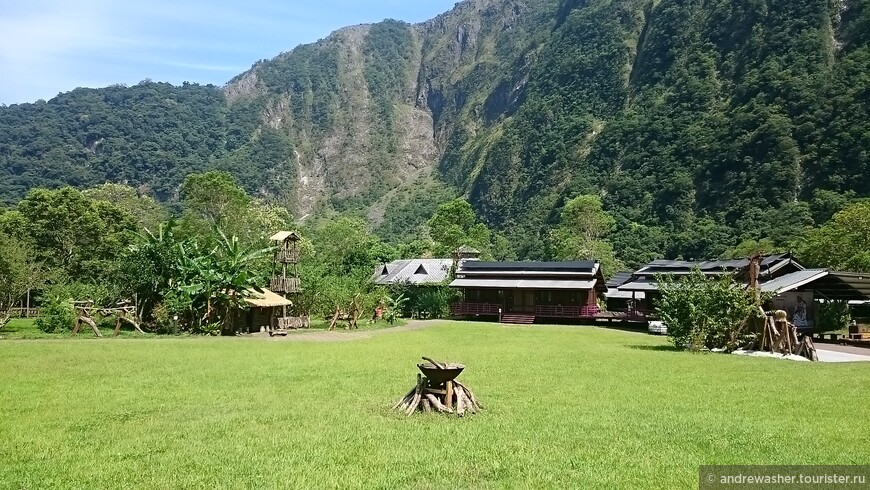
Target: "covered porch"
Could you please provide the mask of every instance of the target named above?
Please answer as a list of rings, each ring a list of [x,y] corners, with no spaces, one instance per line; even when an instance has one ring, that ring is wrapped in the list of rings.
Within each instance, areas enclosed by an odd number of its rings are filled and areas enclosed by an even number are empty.
[[[451,305],[451,313],[455,316],[485,316],[498,317],[502,315],[521,314],[544,318],[590,319],[600,312],[594,290],[525,289],[496,289],[468,288],[463,290],[463,299]]]

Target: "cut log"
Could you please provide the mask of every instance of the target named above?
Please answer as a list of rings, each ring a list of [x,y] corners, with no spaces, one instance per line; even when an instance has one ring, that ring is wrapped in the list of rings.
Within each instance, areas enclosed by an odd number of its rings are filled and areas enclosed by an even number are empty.
[[[473,414],[477,414],[477,408],[475,404],[471,401],[467,394],[463,389],[463,394],[465,398],[466,403],[466,407],[469,412]]]
[[[81,328],[81,324],[84,323],[88,324],[92,329],[96,337],[103,337],[100,331],[92,319],[86,316],[79,316],[76,322],[76,325],[72,333],[72,336],[76,336]]]
[[[406,412],[406,416],[411,416],[418,407],[422,396],[419,390],[416,390],[415,394]]]
[[[417,381],[414,390],[414,396],[407,410],[406,415],[409,416],[418,408],[423,392],[423,383],[421,374],[417,374]]]
[[[461,387],[457,386],[454,392],[456,399],[456,412],[458,416],[463,417],[466,411],[466,405],[464,393],[463,389]]]
[[[432,406],[430,402],[427,397],[423,397],[421,400],[422,407],[424,412],[426,413],[430,413],[434,410],[432,410]]]
[[[441,412],[449,413],[453,413],[453,410],[447,407],[438,400],[434,395],[430,394],[425,395],[435,409]]]
[[[446,364],[440,363],[428,357],[423,356],[422,359],[431,363],[437,368],[440,369],[447,369],[447,368]]]
[[[403,404],[407,402],[409,398],[410,397],[415,393],[416,389],[416,387],[408,391],[391,409],[391,410],[395,410]]]
[[[473,404],[479,409],[483,409],[483,406],[470,388],[455,380],[455,384],[462,388],[464,392],[468,395],[468,397]]]
[[[339,315],[339,311],[337,309],[331,320],[330,324],[328,328],[328,331],[332,331],[335,327],[338,320]]]
[[[397,408],[398,411],[404,413],[411,402],[413,399],[414,395],[412,392],[412,394],[405,397],[401,402]]]

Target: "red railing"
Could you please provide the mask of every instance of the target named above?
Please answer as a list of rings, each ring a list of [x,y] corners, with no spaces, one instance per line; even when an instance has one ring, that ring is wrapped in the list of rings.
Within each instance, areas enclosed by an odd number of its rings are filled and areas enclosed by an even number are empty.
[[[577,306],[561,306],[539,305],[535,307],[535,316],[558,318],[575,318],[581,316],[581,307]]]
[[[455,316],[476,315],[498,315],[500,307],[498,304],[484,303],[471,303],[461,302],[451,304],[451,314]]]
[[[548,305],[539,305],[535,307],[535,316],[555,318],[590,318],[600,313],[600,309],[596,305],[574,306]]]

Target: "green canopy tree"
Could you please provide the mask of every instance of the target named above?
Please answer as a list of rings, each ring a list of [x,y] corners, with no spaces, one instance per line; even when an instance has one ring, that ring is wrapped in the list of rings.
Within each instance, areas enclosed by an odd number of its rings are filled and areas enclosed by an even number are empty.
[[[806,234],[805,239],[799,243],[799,256],[803,262],[809,265],[819,267],[827,267],[843,271],[870,272],[870,251],[867,246],[870,241],[870,201],[864,201],[850,205],[843,210],[835,214],[831,220],[818,228],[812,229]]]
[[[166,221],[169,216],[167,209],[151,197],[142,195],[133,187],[126,185],[111,183],[106,183],[99,186],[84,190],[82,194],[93,200],[111,203],[133,216],[140,228],[156,231],[160,224]]]
[[[26,241],[0,233],[0,330],[4,327],[11,317],[11,310],[29,290],[41,287],[45,282],[47,275],[45,270],[29,251],[32,247]]]
[[[484,257],[491,257],[492,237],[491,232],[484,223],[480,221],[468,201],[460,198],[449,201],[440,205],[435,213],[427,223],[429,236],[433,242],[433,255],[450,257],[460,247],[464,245],[479,249]],[[509,252],[503,251],[503,255],[509,255]],[[504,242],[500,244],[501,248],[505,246]]]
[[[191,174],[186,177],[181,189],[181,196],[186,212],[199,219],[203,220],[211,226],[225,227],[229,224],[242,218],[251,199],[229,173],[220,171],[211,171],[199,174]]]
[[[180,227],[189,235],[207,236],[212,234],[216,228],[220,228],[229,236],[235,236],[246,245],[253,245],[277,231],[288,228],[292,222],[292,217],[286,208],[250,197],[229,173],[218,171],[213,171],[200,174],[192,174],[187,177],[182,188],[182,198],[185,211]]]
[[[106,282],[115,279],[119,265],[118,261],[135,239],[137,226],[133,217],[127,212],[110,202],[91,200],[78,190],[69,187],[56,190],[34,189],[18,204],[17,211],[20,215],[19,226],[23,226],[33,245],[33,250],[38,260],[51,270],[79,281]]]
[[[624,267],[616,257],[612,245],[604,239],[615,227],[617,221],[604,210],[600,197],[593,195],[581,195],[567,202],[564,207],[561,214],[561,225],[551,233],[551,239],[556,256],[560,260],[596,260],[600,262],[605,275],[610,276]]]

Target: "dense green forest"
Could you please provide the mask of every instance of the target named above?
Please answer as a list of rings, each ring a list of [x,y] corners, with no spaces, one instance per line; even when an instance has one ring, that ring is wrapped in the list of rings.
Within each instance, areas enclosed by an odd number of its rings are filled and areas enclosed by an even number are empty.
[[[657,257],[706,258],[744,254],[751,249],[800,250],[837,214],[870,194],[870,0],[761,0],[745,3],[711,0],[468,0],[433,20],[415,26],[396,21],[342,29],[324,39],[258,63],[222,88],[189,84],[178,87],[146,81],[134,86],[74,90],[48,101],[0,107],[0,201],[13,207],[33,188],[91,187],[108,182],[132,186],[138,195],[165,204],[170,215],[184,214],[184,177],[209,170],[227,170],[250,197],[315,223],[343,215],[366,218],[377,239],[396,245],[426,239],[427,223],[442,203],[464,196],[489,233],[494,256],[536,259],[589,255],[627,268]],[[595,196],[613,223],[580,244],[566,234],[565,219],[576,221],[577,196]],[[588,198],[583,209],[598,209]]]

